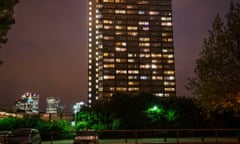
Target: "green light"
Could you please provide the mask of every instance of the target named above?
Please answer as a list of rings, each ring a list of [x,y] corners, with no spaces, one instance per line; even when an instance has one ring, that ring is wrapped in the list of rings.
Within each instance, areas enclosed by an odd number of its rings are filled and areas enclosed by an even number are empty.
[[[168,121],[173,121],[177,119],[176,112],[177,111],[172,110],[168,110],[164,116]]]
[[[155,105],[155,106],[152,107],[147,110],[147,113],[154,113],[158,115],[161,115],[164,111],[165,110],[161,107],[159,107]]]
[[[166,109],[162,106],[161,105],[159,106],[155,105],[149,108],[145,111],[146,115],[149,119],[151,119],[152,122],[155,122],[163,118],[164,119],[165,119],[170,122],[176,120],[177,118],[177,114],[176,110],[170,109]]]

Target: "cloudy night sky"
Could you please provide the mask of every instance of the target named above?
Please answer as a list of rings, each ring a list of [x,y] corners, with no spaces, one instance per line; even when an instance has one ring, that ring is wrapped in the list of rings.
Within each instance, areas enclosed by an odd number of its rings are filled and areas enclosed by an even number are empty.
[[[15,100],[26,92],[32,92],[40,95],[40,110],[45,112],[46,97],[55,97],[60,98],[62,104],[64,104],[66,111],[70,111],[72,106],[76,102],[87,100],[87,40],[87,0],[21,0],[16,6],[14,18],[16,22],[12,27],[8,34],[9,41],[0,48],[0,58],[4,63],[0,68],[0,105],[14,105]],[[185,88],[187,82],[187,78],[193,76],[194,66],[196,60],[201,50],[203,43],[203,39],[208,37],[208,32],[214,19],[218,12],[222,18],[229,9],[230,0],[172,0],[174,37],[175,57],[176,78],[177,86],[177,96],[192,96]],[[239,0],[233,0],[236,2],[240,2]]]

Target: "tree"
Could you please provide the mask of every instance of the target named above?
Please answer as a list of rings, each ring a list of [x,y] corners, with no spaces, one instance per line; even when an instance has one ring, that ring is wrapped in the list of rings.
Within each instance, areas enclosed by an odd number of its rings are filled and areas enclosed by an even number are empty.
[[[1,49],[1,45],[7,42],[8,38],[7,40],[7,34],[11,27],[11,25],[15,23],[13,16],[14,12],[14,7],[18,2],[18,0],[1,0],[0,3],[0,47]],[[2,63],[2,61],[0,61],[0,66]]]
[[[195,71],[195,77],[191,78],[188,82],[187,87],[192,93],[195,97],[198,105],[208,114],[215,112],[220,112],[229,111],[240,112],[240,47],[239,43],[240,37],[240,4],[231,2],[229,11],[224,20],[217,15],[212,25],[212,29],[209,32],[209,37],[206,39],[204,39],[203,49],[198,58],[196,62]]]

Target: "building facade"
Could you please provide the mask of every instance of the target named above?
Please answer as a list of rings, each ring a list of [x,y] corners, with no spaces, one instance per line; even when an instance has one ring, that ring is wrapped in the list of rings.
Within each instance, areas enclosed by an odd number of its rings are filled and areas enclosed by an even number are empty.
[[[113,93],[121,91],[128,92],[146,92],[161,97],[176,96],[176,91],[174,57],[173,36],[171,0],[88,0],[88,7],[88,64],[88,103],[91,103],[95,100],[101,97],[111,97]]]
[[[16,108],[16,112],[20,112],[30,114],[38,114],[39,112],[39,99],[40,99],[39,95],[34,93],[28,92],[27,92],[23,94],[20,98],[16,100],[15,104]]]

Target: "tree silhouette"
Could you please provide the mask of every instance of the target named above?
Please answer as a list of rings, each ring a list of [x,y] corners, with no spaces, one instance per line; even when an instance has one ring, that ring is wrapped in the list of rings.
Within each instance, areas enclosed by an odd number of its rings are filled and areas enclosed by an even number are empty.
[[[7,34],[11,27],[11,25],[15,23],[15,21],[13,17],[14,12],[14,8],[15,6],[18,2],[18,0],[0,0],[0,47],[1,49],[1,45],[7,42],[8,38],[7,40]],[[0,61],[0,65],[4,62]]]
[[[209,37],[204,40],[203,49],[199,57],[196,62],[195,71],[195,77],[190,79],[186,87],[192,92],[192,94],[196,97],[198,104],[206,113],[230,111],[239,112],[240,110],[240,50],[239,46],[240,26],[240,4],[231,2],[230,5],[230,9],[224,20],[217,15],[212,25],[212,29],[209,32]]]

